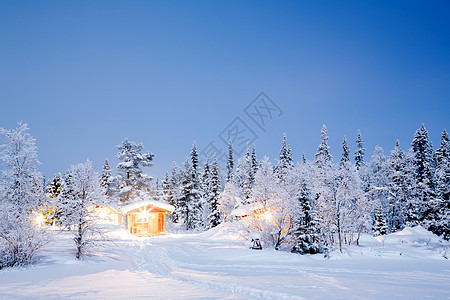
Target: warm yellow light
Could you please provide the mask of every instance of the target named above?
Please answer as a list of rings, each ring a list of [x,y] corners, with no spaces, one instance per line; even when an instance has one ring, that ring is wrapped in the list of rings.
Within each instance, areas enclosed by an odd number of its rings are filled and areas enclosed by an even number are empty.
[[[36,223],[40,225],[41,225],[45,222],[45,218],[43,214],[38,214],[35,219]]]
[[[263,213],[262,216],[264,219],[268,221],[272,219],[273,216],[272,215],[269,211],[267,211]]]
[[[139,216],[138,217],[141,221],[142,223],[145,219],[145,221],[148,221],[149,216],[150,216],[149,212],[145,209],[143,211],[142,209],[139,213]]]

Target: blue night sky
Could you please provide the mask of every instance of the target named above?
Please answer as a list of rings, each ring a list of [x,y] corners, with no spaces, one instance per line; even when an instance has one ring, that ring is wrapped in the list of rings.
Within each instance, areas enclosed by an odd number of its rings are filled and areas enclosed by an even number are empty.
[[[361,130],[367,149],[367,161],[378,143],[388,155],[398,137],[403,149],[409,148],[414,132],[424,122],[436,147],[439,143],[441,131],[449,128],[450,98],[450,1],[327,1],[220,1],[71,1],[0,1],[0,127],[13,128],[21,120],[28,123],[37,142],[42,171],[49,177],[56,172],[63,172],[71,165],[90,158],[98,171],[107,156],[115,167],[116,146],[124,137],[144,143],[146,149],[156,154],[154,167],[146,170],[150,175],[161,177],[174,160],[182,164],[195,139],[200,151],[211,142],[218,148],[227,149],[219,136],[236,118],[257,136],[255,142],[258,156],[276,157],[281,146],[282,135],[285,131],[295,159],[299,160],[302,153],[312,159],[319,143],[322,123],[328,126],[332,152],[335,157],[340,157],[342,137],[346,134],[353,152],[357,129]],[[263,91],[282,112],[273,113],[261,129],[243,110]]]

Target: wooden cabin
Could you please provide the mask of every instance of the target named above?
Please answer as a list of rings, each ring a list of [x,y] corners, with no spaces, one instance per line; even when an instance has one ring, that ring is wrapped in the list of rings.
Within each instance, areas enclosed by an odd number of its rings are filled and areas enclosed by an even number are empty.
[[[174,211],[174,207],[171,205],[157,201],[151,200],[142,201],[127,205],[117,209],[111,209],[118,215],[114,217],[114,223],[118,225],[125,225],[129,231],[131,233],[138,236],[156,236],[165,234],[165,229],[166,215],[170,214]]]

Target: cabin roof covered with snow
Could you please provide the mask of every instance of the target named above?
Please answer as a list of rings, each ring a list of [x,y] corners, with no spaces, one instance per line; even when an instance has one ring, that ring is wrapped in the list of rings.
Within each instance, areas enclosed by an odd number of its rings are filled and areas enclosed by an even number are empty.
[[[126,205],[120,208],[119,211],[123,214],[125,214],[138,209],[142,207],[150,206],[169,212],[167,213],[171,213],[174,211],[175,207],[169,204],[162,202],[154,200],[144,200],[146,201],[141,201]]]
[[[237,217],[241,217],[249,215],[255,211],[261,209],[263,209],[263,205],[261,203],[257,202],[253,202],[253,203],[242,205],[232,211],[232,215],[236,216]]]

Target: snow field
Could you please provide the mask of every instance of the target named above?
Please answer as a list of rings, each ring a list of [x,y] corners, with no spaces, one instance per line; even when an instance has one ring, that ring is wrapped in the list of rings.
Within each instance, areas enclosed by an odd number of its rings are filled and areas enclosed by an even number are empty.
[[[346,248],[343,253],[332,251],[328,260],[321,255],[300,255],[268,249],[260,251],[248,249],[243,241],[236,238],[233,227],[229,225],[221,225],[216,228],[200,234],[171,234],[156,238],[138,238],[130,235],[120,228],[115,229],[109,234],[115,241],[99,249],[84,261],[76,261],[69,235],[59,235],[55,242],[41,251],[41,259],[36,265],[23,269],[9,269],[0,271],[0,298],[5,299],[122,299],[131,297],[153,299],[315,299],[450,299],[450,261],[444,257],[450,245],[420,227],[410,228],[388,236],[374,238],[365,234],[360,245]]]

